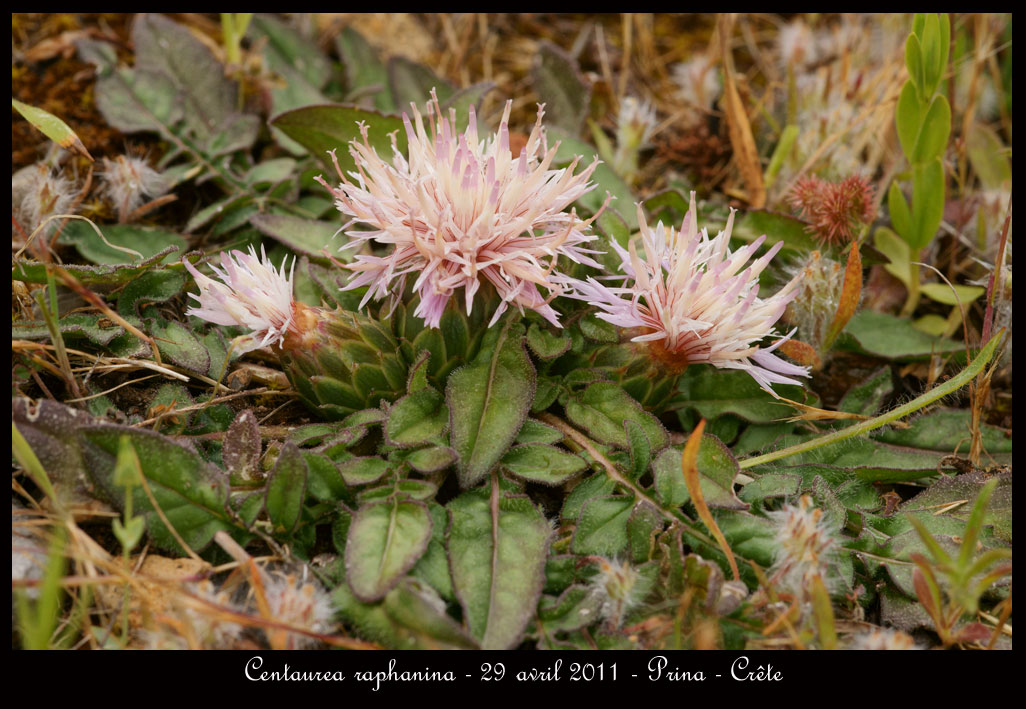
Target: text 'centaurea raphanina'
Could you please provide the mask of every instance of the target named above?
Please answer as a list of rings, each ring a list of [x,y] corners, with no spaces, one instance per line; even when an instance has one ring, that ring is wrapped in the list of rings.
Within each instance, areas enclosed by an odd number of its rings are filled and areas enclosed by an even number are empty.
[[[720,368],[744,369],[768,392],[772,383],[799,384],[793,376],[808,376],[808,370],[785,361],[771,353],[791,336],[787,336],[764,348],[755,343],[775,334],[774,326],[797,291],[797,278],[767,299],[758,298],[758,277],[783,245],[779,242],[747,268],[741,270],[766,239],[765,235],[732,253],[728,248],[734,217],[732,211],[724,230],[711,239],[705,229],[698,231],[695,196],[692,192],[690,207],[679,232],[660,223],[650,228],[639,205],[641,254],[634,239],[625,251],[616,241],[611,244],[621,258],[621,270],[625,275],[621,287],[611,287],[590,276],[586,281],[564,278],[561,282],[573,289],[565,295],[592,303],[601,310],[596,317],[637,333],[631,341],[648,344],[650,354],[672,372],[682,372],[689,364],[708,363]]]
[[[414,314],[425,320],[428,327],[437,327],[449,299],[461,288],[468,315],[473,307],[475,294],[487,281],[501,298],[490,324],[494,323],[510,305],[534,310],[558,327],[558,315],[549,302],[563,291],[556,279],[556,260],[561,254],[578,263],[599,267],[583,246],[597,237],[586,233],[593,219],[581,220],[568,206],[595,187],[588,181],[599,161],[575,175],[579,157],[564,169],[551,169],[558,146],[548,147],[542,126],[543,106],[519,158],[511,153],[508,124],[513,102],[507,102],[497,133],[482,141],[478,137],[476,114],[471,105],[467,130],[457,134],[455,108],[444,117],[434,90],[428,106],[428,129],[416,105],[411,103],[413,119],[402,115],[408,140],[408,158],[401,153],[392,133],[393,158],[391,164],[381,159],[369,143],[367,125],[361,124],[362,142],[353,140],[349,148],[357,169],[345,176],[335,161],[341,182],[335,189],[318,177],[335,198],[339,211],[353,218],[342,229],[361,223],[373,229],[345,231],[352,241],[344,249],[368,242],[393,246],[389,254],[357,253],[354,263],[344,266],[355,272],[344,290],[369,286],[360,308],[373,298],[391,297],[392,309],[400,301],[408,274],[417,274],[413,289],[420,298]]]

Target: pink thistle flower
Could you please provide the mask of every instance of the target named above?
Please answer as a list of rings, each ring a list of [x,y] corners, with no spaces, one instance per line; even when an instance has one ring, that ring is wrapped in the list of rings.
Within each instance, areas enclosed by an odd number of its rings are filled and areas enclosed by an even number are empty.
[[[369,231],[346,231],[353,241],[343,249],[371,241],[394,246],[387,256],[360,254],[346,267],[356,272],[343,290],[370,285],[360,309],[371,299],[391,295],[391,308],[399,302],[408,273],[417,273],[413,288],[421,298],[415,313],[430,327],[437,327],[448,300],[462,287],[468,315],[482,281],[491,283],[502,299],[489,326],[513,303],[518,309],[531,308],[558,327],[557,313],[548,303],[563,291],[553,278],[557,256],[564,255],[576,262],[598,267],[581,245],[597,237],[585,233],[592,220],[579,220],[575,213],[562,211],[595,186],[588,181],[599,161],[574,176],[579,157],[567,169],[550,169],[558,146],[548,147],[542,128],[543,109],[540,105],[535,125],[518,159],[511,154],[508,123],[513,102],[507,102],[498,133],[479,142],[474,108],[470,107],[468,129],[457,135],[455,108],[444,118],[434,91],[428,109],[429,131],[416,105],[411,104],[414,120],[403,114],[410,158],[403,157],[392,134],[392,165],[381,159],[369,144],[367,125],[360,125],[364,142],[352,141],[349,148],[358,169],[346,176],[334,161],[342,183],[336,188],[317,178],[334,195],[339,212],[354,217],[342,229],[361,222],[374,228]]]
[[[200,303],[200,307],[190,307],[186,313],[219,325],[247,327],[253,332],[237,339],[235,343],[242,354],[276,342],[281,346],[289,332],[296,332],[296,307],[292,295],[292,280],[295,264],[294,259],[290,273],[286,276],[284,262],[279,270],[275,270],[261,246],[261,258],[257,257],[252,245],[248,254],[238,250],[220,254],[221,268],[211,265],[222,284],[201,273],[187,260],[183,262],[200,288],[200,294],[189,294]]]
[[[793,332],[765,349],[751,343],[775,334],[773,327],[797,292],[797,277],[768,299],[758,299],[758,276],[782,246],[780,242],[745,270],[737,273],[765,240],[765,236],[732,253],[728,247],[734,217],[733,210],[723,231],[711,240],[706,230],[698,231],[695,196],[692,191],[690,209],[679,232],[660,224],[650,229],[639,206],[640,235],[646,259],[640,258],[633,240],[626,251],[613,241],[612,245],[622,259],[621,269],[634,283],[620,287],[609,287],[590,277],[586,281],[564,278],[560,281],[574,289],[565,295],[587,301],[604,311],[596,316],[618,326],[642,331],[631,340],[650,343],[651,354],[679,373],[692,363],[708,363],[720,368],[740,369],[747,372],[768,392],[772,383],[799,384],[792,376],[808,376],[808,369],[791,364],[772,354]]]

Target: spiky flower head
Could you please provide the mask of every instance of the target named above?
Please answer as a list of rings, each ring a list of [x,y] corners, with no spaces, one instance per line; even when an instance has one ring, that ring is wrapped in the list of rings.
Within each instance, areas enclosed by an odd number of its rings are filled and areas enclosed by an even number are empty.
[[[184,263],[200,288],[200,294],[189,294],[199,302],[199,307],[190,307],[186,313],[222,326],[242,326],[253,332],[236,339],[236,348],[243,353],[274,343],[280,347],[288,333],[296,331],[295,318],[296,305],[293,299],[292,280],[295,264],[294,259],[290,272],[286,276],[284,261],[279,271],[274,267],[261,246],[261,257],[257,257],[252,245],[248,254],[238,250],[221,254],[221,268],[212,265],[212,269],[222,282],[218,282],[203,274],[185,259]]]
[[[855,650],[923,650],[912,637],[899,630],[882,628],[875,628],[869,631],[861,633],[855,636],[850,642],[848,649]]]
[[[436,328],[449,299],[461,288],[468,314],[472,310],[475,293],[488,282],[502,298],[489,325],[494,323],[511,303],[520,309],[531,308],[559,327],[557,314],[548,302],[562,291],[553,278],[557,256],[564,255],[576,262],[598,267],[582,246],[596,237],[585,233],[591,223],[563,210],[595,186],[588,181],[598,160],[575,176],[578,157],[565,169],[551,169],[558,146],[548,147],[542,127],[543,107],[539,107],[537,121],[518,159],[511,153],[508,124],[513,102],[507,102],[497,134],[479,141],[475,111],[471,106],[467,130],[457,134],[455,108],[445,118],[434,91],[428,106],[428,129],[416,105],[411,104],[414,120],[403,114],[409,157],[403,157],[392,134],[393,157],[390,165],[369,145],[367,125],[360,125],[363,141],[352,141],[349,148],[358,169],[346,176],[335,162],[341,181],[336,189],[319,179],[331,192],[341,213],[353,217],[342,229],[361,223],[371,227],[370,231],[345,231],[353,241],[344,248],[372,241],[393,247],[387,255],[360,254],[346,267],[356,272],[343,290],[370,286],[360,308],[371,299],[390,295],[393,309],[401,297],[408,274],[417,273],[413,288],[420,297],[415,315]]]
[[[862,227],[875,218],[874,189],[867,179],[857,175],[853,175],[835,183],[812,176],[803,177],[796,183],[789,196],[790,203],[809,224],[805,229],[823,242],[836,245],[847,243],[854,239]]]
[[[679,232],[660,223],[649,228],[639,205],[638,216],[645,259],[641,259],[634,240],[627,250],[612,242],[622,262],[621,269],[626,275],[623,287],[608,287],[591,276],[585,281],[566,278],[562,280],[574,289],[566,295],[589,302],[603,310],[596,316],[620,327],[635,329],[634,342],[648,342],[651,354],[678,373],[692,363],[708,363],[720,368],[742,369],[750,374],[768,392],[772,383],[799,384],[792,376],[808,376],[808,370],[785,361],[772,354],[790,335],[765,348],[753,343],[775,334],[774,325],[797,292],[797,277],[768,299],[758,298],[758,276],[783,245],[779,243],[741,272],[741,268],[765,241],[765,235],[732,253],[728,247],[734,216],[732,211],[725,228],[714,239],[698,229],[695,195],[692,191],[690,208]]]
[[[845,276],[844,266],[814,250],[803,261],[785,266],[785,270],[799,280],[795,298],[789,303],[783,317],[783,321],[797,327],[800,339],[819,351],[827,344],[828,332],[837,312],[841,299]]]
[[[830,583],[832,564],[831,554],[837,544],[822,510],[815,507],[811,497],[806,495],[801,497],[797,505],[788,504],[780,510],[770,513],[778,525],[775,539],[777,550],[777,557],[771,569],[772,575],[771,580],[781,588],[793,593],[800,598],[807,599],[811,591],[813,579],[818,577],[826,586]]]
[[[621,101],[617,121],[617,145],[624,149],[637,150],[647,145],[656,124],[656,113],[651,103],[627,96]]]
[[[12,214],[25,234],[30,235],[50,217],[54,215],[67,214],[73,207],[77,187],[74,182],[44,163],[40,163],[21,169],[12,176]],[[48,235],[58,228],[58,220],[54,220],[47,225],[44,233]],[[24,242],[16,239],[12,245],[23,246]],[[14,230],[15,235],[20,236],[21,232]]]
[[[130,214],[143,204],[144,198],[154,198],[162,195],[170,189],[170,180],[163,174],[150,167],[144,159],[128,155],[119,155],[113,160],[103,159],[104,168],[100,175],[103,183],[102,196],[118,211],[119,221],[126,222]]]

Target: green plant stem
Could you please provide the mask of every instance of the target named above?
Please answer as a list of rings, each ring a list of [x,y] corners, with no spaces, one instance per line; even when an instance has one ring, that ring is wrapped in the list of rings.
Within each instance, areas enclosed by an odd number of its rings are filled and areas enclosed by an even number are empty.
[[[740,461],[739,468],[745,469],[820,448],[874,430],[919,410],[939,399],[956,391],[971,381],[985,366],[993,356],[1004,335],[1004,329],[995,334],[968,366],[955,376],[909,402],[879,416],[799,444]]]
[[[918,262],[920,259],[920,250],[914,250],[910,255],[908,292],[906,301],[901,312],[902,317],[908,317],[912,315],[918,305],[920,298],[920,267]]]

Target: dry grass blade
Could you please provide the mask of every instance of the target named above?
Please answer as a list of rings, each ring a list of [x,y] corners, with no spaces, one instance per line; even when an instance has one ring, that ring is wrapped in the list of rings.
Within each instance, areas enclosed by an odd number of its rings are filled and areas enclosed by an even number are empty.
[[[762,168],[748,117],[736,85],[735,70],[729,42],[733,27],[733,17],[725,12],[718,18],[718,28],[724,75],[723,100],[730,140],[735,156],[736,163],[739,169],[747,191],[747,200],[753,209],[760,209],[765,206],[767,194],[765,187]]]
[[[700,484],[697,467],[697,456],[705,426],[705,420],[702,419],[691,434],[685,446],[682,456],[682,469],[685,482],[699,517],[712,533],[726,556],[730,566],[735,581],[740,579],[739,571],[733,553],[711,514],[703,495]]]

